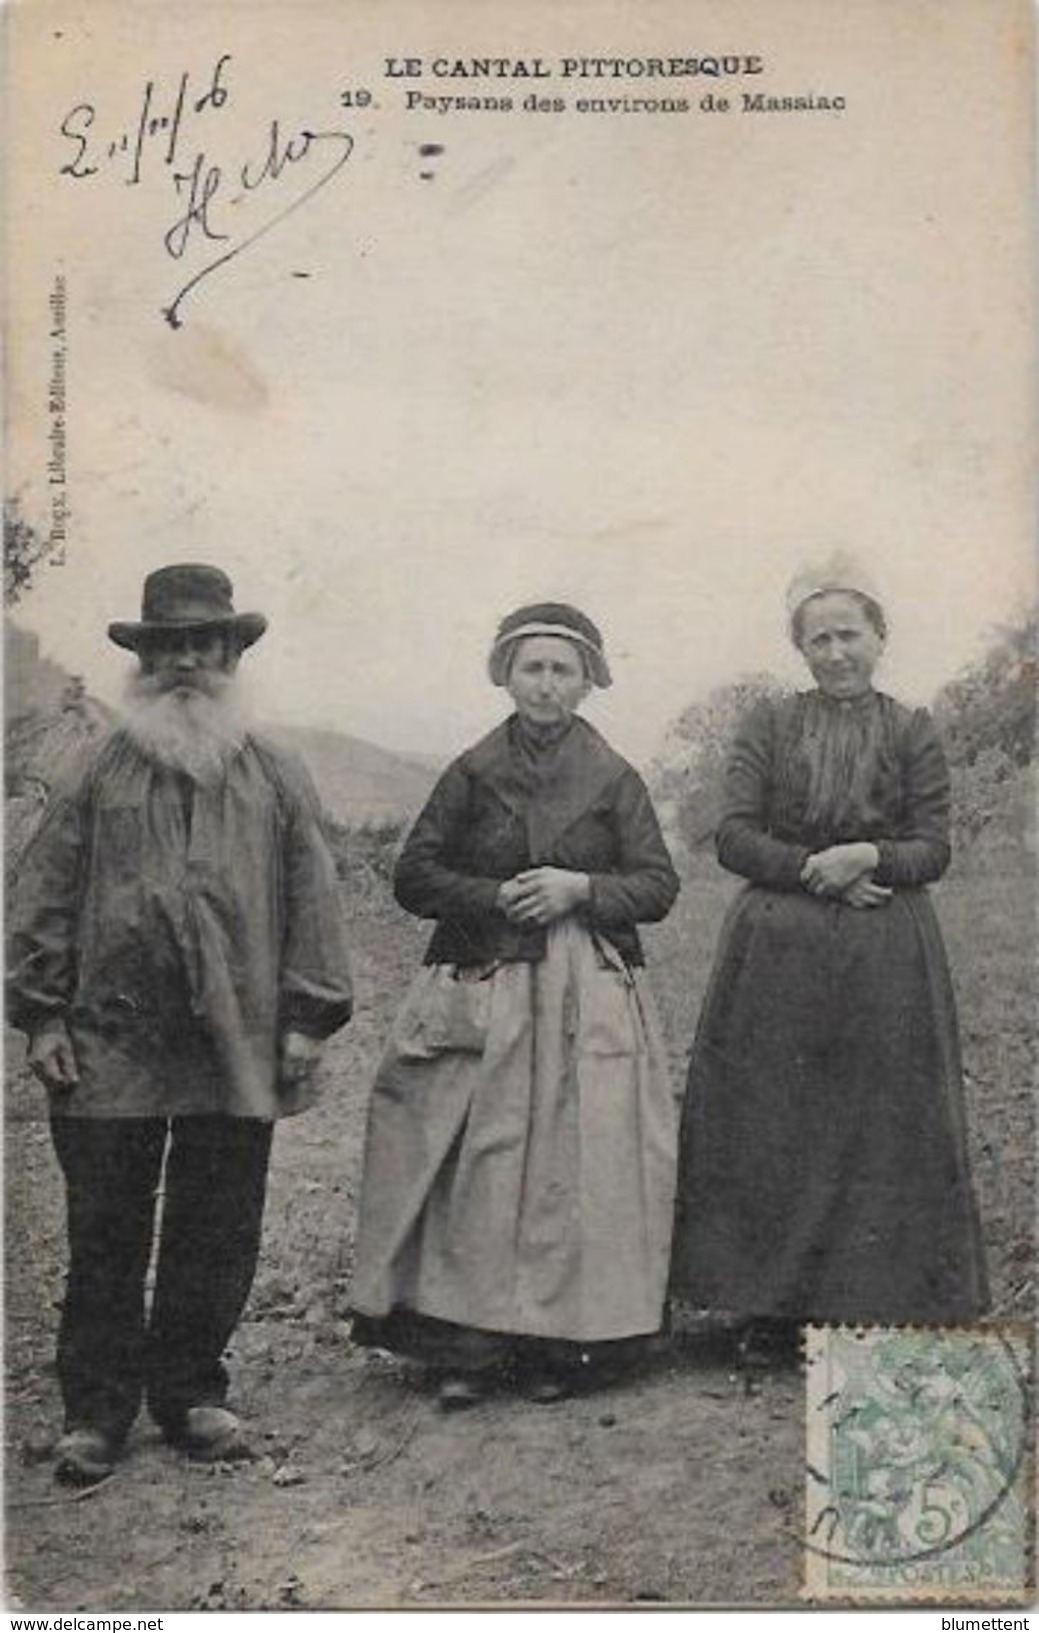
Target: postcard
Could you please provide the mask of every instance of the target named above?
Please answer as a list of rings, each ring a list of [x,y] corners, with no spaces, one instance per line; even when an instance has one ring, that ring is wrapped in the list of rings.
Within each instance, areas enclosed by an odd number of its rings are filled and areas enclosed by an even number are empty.
[[[1032,1588],[1029,1462],[1034,1294],[1034,18],[1022,0],[527,0],[182,0],[35,0],[6,10],[6,125],[7,1411],[7,1605],[33,1613],[564,1608],[1022,1605]]]

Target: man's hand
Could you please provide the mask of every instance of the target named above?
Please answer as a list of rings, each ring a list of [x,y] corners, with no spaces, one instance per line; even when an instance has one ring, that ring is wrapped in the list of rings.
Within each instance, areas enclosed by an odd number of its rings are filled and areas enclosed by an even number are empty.
[[[280,1078],[283,1087],[294,1088],[304,1084],[315,1071],[324,1042],[297,1031],[289,1030],[283,1034],[281,1042]]]
[[[801,880],[806,889],[815,895],[840,896],[859,879],[873,872],[879,862],[879,852],[873,842],[858,842],[833,846],[809,856],[802,870]]]
[[[50,1090],[72,1090],[79,1082],[78,1068],[70,1037],[63,1021],[52,1021],[43,1025],[31,1035],[28,1053],[28,1064],[34,1075]]]
[[[545,866],[527,870],[502,884],[498,893],[498,904],[510,922],[547,926],[568,914],[590,897],[590,881],[587,874]]]

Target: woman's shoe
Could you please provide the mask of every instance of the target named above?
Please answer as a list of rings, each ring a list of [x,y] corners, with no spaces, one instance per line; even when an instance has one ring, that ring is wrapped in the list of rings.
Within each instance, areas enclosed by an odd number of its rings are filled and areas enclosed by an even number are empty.
[[[741,1369],[754,1370],[785,1369],[795,1367],[800,1359],[800,1329],[795,1320],[769,1318],[749,1321],[741,1329],[737,1337],[737,1364]]]
[[[438,1389],[438,1399],[441,1409],[446,1412],[463,1410],[482,1403],[491,1394],[491,1381],[479,1373],[450,1373],[443,1376]]]
[[[575,1385],[574,1379],[561,1372],[549,1371],[529,1373],[524,1385],[524,1393],[527,1399],[537,1404],[552,1404],[568,1398],[574,1393]]]

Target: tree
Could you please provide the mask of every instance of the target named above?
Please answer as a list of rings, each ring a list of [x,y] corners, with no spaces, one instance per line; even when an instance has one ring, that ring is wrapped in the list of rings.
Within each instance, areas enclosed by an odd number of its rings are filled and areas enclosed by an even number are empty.
[[[1034,762],[1036,734],[1036,614],[1034,610],[995,631],[995,637],[984,657],[962,671],[937,694],[934,712],[946,749],[952,777],[954,824],[960,836],[971,840],[1007,811],[1022,770]]]
[[[4,605],[8,607],[15,605],[30,587],[35,569],[40,561],[46,557],[48,549],[47,539],[22,515],[19,497],[12,497],[4,502]]]
[[[951,765],[971,765],[982,752],[997,749],[1015,766],[1029,765],[1034,758],[1036,723],[1036,648],[1037,614],[1034,609],[995,631],[995,638],[984,657],[962,671],[939,692],[935,701],[935,717],[942,731]]]
[[[654,766],[653,784],[666,826],[691,850],[710,842],[719,818],[725,761],[738,721],[761,700],[783,696],[788,689],[768,673],[754,673],[712,690],[707,697],[688,706],[668,730],[663,748]]]

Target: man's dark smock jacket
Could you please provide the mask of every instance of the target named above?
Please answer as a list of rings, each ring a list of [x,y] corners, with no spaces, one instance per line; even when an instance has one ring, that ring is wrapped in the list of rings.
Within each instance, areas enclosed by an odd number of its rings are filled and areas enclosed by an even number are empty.
[[[51,1019],[67,1023],[81,1080],[75,1090],[52,1094],[53,1112],[104,1117],[216,1113],[270,1119],[301,1108],[310,1091],[287,1092],[278,1083],[278,1039],[289,1028],[322,1039],[349,1019],[351,996],[342,917],[333,863],[322,834],[318,800],[307,773],[297,758],[251,735],[215,784],[200,786],[146,758],[123,731],[109,737],[66,791],[55,796],[22,862],[11,913],[9,1019],[28,1033]]]
[[[459,758],[445,771],[409,836],[395,872],[395,892],[401,905],[416,916],[439,919],[425,962],[473,965],[497,961],[538,961],[544,956],[547,932],[543,927],[511,924],[496,904],[500,883],[531,867],[550,866],[589,874],[592,894],[577,916],[591,929],[607,938],[630,966],[644,961],[635,923],[663,919],[680,889],[647,790],[638,774],[585,720],[575,717],[560,740],[540,748],[530,743],[514,715]]]

